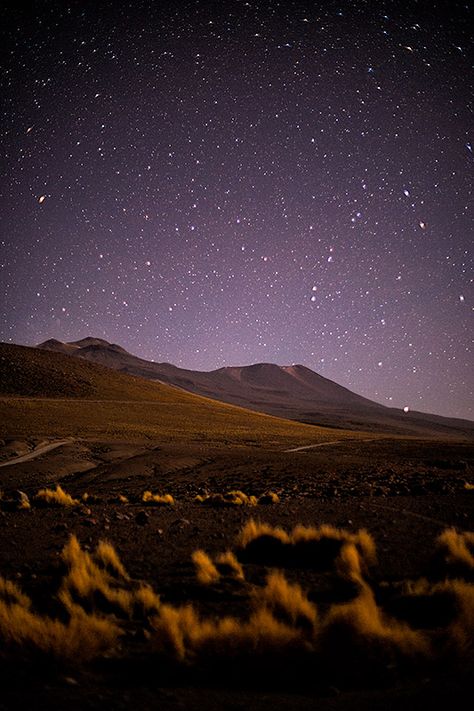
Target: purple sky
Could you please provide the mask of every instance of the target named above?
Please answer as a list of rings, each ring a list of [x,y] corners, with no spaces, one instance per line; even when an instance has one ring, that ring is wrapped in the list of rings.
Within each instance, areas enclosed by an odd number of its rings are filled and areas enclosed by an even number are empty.
[[[299,362],[365,396],[385,404],[474,419],[472,241],[473,116],[470,17],[467,3],[450,2],[446,17],[437,3],[395,2],[143,2],[44,2],[32,2],[27,10],[3,10],[2,123],[4,166],[1,188],[1,340],[33,345],[50,337],[71,341],[91,334],[118,343],[142,357],[200,370],[265,361],[283,364]]]

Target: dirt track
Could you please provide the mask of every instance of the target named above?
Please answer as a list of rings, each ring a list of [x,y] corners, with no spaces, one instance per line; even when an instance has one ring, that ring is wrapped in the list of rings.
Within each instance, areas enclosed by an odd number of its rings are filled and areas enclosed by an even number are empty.
[[[22,463],[32,460],[57,448],[67,444],[71,443],[72,439],[68,439],[41,445],[36,447],[33,451],[21,456],[15,457],[6,462],[0,463],[0,468]]]

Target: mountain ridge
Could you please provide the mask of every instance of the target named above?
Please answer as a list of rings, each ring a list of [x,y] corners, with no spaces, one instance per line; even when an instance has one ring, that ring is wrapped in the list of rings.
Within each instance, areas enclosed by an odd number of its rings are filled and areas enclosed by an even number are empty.
[[[89,336],[83,339],[64,343],[55,339],[50,339],[38,345],[37,349],[54,350],[75,357],[95,362],[110,368],[151,380],[175,386],[192,393],[259,412],[302,422],[339,428],[424,436],[454,436],[458,433],[474,438],[474,422],[413,411],[406,413],[399,409],[388,407],[364,397],[300,364],[284,365],[263,362],[244,366],[227,366],[209,371],[195,371],[178,367],[170,363],[148,361],[132,354],[116,344]]]

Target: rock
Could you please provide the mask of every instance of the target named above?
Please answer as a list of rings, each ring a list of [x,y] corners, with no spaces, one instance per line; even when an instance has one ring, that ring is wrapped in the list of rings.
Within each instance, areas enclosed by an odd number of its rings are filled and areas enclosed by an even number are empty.
[[[97,525],[98,522],[97,519],[90,517],[88,517],[84,519],[82,523],[86,526],[93,526]]]
[[[126,514],[117,511],[112,514],[113,521],[126,521],[130,520],[130,517]]]
[[[24,492],[20,490],[15,490],[11,495],[11,499],[18,502],[20,504],[25,504],[23,503],[29,504],[29,499],[28,495]]]
[[[1,499],[0,503],[2,508],[9,511],[27,510],[31,508],[30,500],[26,493],[20,490],[16,490],[11,493],[7,498]]]
[[[176,519],[170,524],[169,529],[174,528],[183,529],[190,526],[191,522],[187,519],[183,518],[179,519]]]
[[[149,521],[149,515],[146,511],[142,510],[136,514],[135,519],[135,520],[138,525],[146,525]]]
[[[78,686],[79,684],[79,682],[74,678],[69,676],[65,676],[67,677],[64,677],[64,681],[67,685],[72,686]]]

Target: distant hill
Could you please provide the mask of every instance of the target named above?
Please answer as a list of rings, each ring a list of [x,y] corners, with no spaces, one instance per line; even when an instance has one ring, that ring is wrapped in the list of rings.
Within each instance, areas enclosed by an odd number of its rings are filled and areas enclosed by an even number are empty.
[[[252,410],[306,423],[345,429],[385,432],[407,435],[458,438],[474,438],[474,422],[416,412],[405,413],[398,409],[386,407],[361,396],[316,373],[303,365],[279,366],[271,363],[262,363],[246,366],[227,367],[208,372],[196,371],[179,368],[171,364],[150,362],[135,356],[119,346],[100,339],[89,337],[78,341],[67,343],[51,340],[39,344],[36,348],[66,353],[85,360],[92,361],[116,370],[179,387],[190,392]]]

